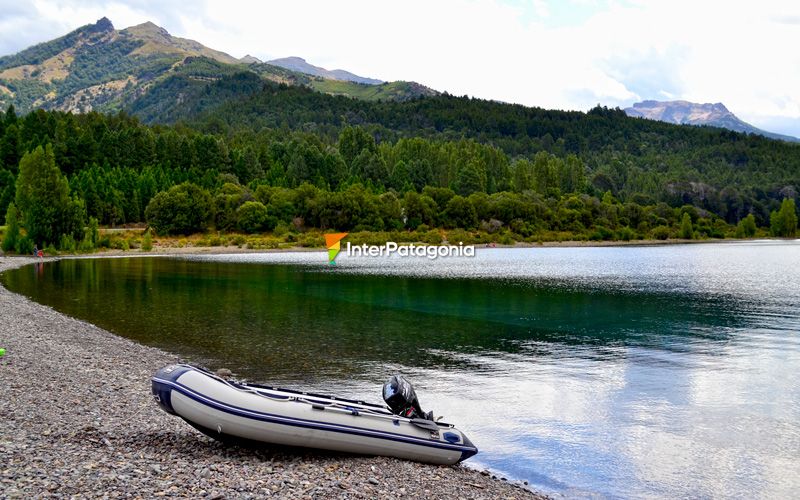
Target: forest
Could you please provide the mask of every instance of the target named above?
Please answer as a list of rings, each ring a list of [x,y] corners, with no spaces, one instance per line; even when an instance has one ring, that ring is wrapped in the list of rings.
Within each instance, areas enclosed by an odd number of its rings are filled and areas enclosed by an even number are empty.
[[[96,227],[144,224],[156,235],[207,233],[280,234],[289,241],[330,230],[382,233],[403,241],[453,239],[481,242],[751,237],[757,235],[794,236],[797,224],[796,204],[800,182],[800,145],[711,128],[680,126],[627,117],[620,110],[597,107],[586,113],[543,110],[443,94],[400,102],[368,102],[260,80],[251,73],[233,73],[222,78],[197,80],[198,72],[215,70],[203,59],[193,71],[169,79],[124,111],[113,113],[71,113],[38,110],[19,117],[12,107],[0,114],[0,213],[7,214],[3,250],[24,252],[35,244],[65,250],[98,246]],[[166,96],[183,95],[180,104]]]

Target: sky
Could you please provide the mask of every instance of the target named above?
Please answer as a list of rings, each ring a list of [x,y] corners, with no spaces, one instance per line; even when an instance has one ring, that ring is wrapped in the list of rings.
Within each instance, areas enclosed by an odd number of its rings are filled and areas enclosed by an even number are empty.
[[[249,54],[264,60],[297,55],[316,65],[386,80],[414,80],[440,91],[554,109],[586,110],[597,104],[625,107],[644,99],[722,102],[741,119],[766,130],[800,137],[800,2],[769,0],[752,1],[658,0],[406,0],[402,2],[293,0],[284,1],[210,0],[195,2],[168,0],[35,0],[28,2],[0,0],[0,54],[5,55],[59,36],[106,15],[118,29],[150,20],[172,33],[239,57]]]

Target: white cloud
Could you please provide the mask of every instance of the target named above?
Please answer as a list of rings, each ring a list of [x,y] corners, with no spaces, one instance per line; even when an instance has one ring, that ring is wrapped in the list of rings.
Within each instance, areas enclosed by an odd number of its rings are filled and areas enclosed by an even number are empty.
[[[769,124],[798,135],[800,129],[800,52],[794,50],[799,41],[800,4],[771,0],[756,3],[677,0],[590,1],[574,0],[567,8],[553,0],[444,0],[433,2],[410,0],[399,4],[358,0],[330,2],[324,1],[260,2],[241,0],[209,0],[187,9],[184,2],[71,1],[37,0],[25,10],[0,0],[0,8],[8,7],[15,21],[0,20],[0,49],[9,52],[23,48],[12,44],[46,40],[107,14],[118,28],[152,19],[176,35],[188,37],[238,57],[248,53],[264,59],[298,54],[315,64],[388,80],[411,79],[450,92],[550,108],[586,109],[597,103],[625,106],[639,99],[675,97],[699,102],[723,102],[736,114],[758,126]],[[26,36],[17,36],[14,23],[28,27]],[[32,32],[42,37],[31,41]]]

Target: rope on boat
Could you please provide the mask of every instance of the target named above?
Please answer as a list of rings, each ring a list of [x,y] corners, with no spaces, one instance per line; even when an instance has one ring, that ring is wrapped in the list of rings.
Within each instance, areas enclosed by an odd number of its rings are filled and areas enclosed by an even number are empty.
[[[357,416],[364,414],[372,417],[392,420],[398,422],[402,421],[408,423],[413,423],[411,419],[388,413],[379,413],[375,410],[368,408],[357,408],[337,402],[326,403],[311,401],[302,397],[294,396],[274,396],[257,388],[250,387],[244,384],[233,383],[209,371],[204,371],[208,376],[232,388],[241,392],[254,394],[268,399],[272,401],[283,402],[301,402],[322,410],[327,409],[335,410]],[[452,428],[452,424],[439,423],[441,416],[433,423],[438,426],[446,426]]]
[[[212,373],[206,373],[211,377],[218,381],[223,383],[232,388],[241,392],[254,394],[268,399],[272,401],[283,402],[299,402],[320,407],[341,410],[353,415],[358,416],[363,413],[374,417],[411,422],[408,419],[391,414],[383,414],[369,408],[357,408],[337,402],[326,403],[320,402],[315,402],[301,397],[293,396],[275,396],[261,390],[240,384],[235,384],[227,380]]]

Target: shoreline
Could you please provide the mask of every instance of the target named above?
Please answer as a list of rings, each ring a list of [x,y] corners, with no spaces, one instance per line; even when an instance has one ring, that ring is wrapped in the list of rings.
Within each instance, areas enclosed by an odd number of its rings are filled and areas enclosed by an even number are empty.
[[[192,497],[371,498],[392,496],[482,498],[548,498],[516,483],[494,478],[491,473],[462,466],[435,466],[385,457],[366,457],[303,449],[269,448],[254,450],[224,446],[200,434],[178,418],[165,413],[151,400],[149,379],[158,368],[181,360],[176,355],[132,341],[32,301],[0,286],[0,346],[7,350],[0,362],[3,383],[0,407],[0,487],[7,498],[25,498],[33,496],[74,496],[138,497],[169,496]],[[37,258],[0,256],[0,272],[37,262],[55,261],[58,257]],[[119,255],[148,255],[134,250]],[[221,247],[208,247],[219,253]]]
[[[491,246],[484,244],[474,244],[476,251],[484,249],[547,248],[593,248],[626,247],[647,247],[706,244],[721,245],[754,242],[770,242],[797,241],[797,238],[746,238],[734,239],[723,239],[684,240],[678,239],[661,240],[601,241],[572,240],[566,241],[547,241],[539,243],[520,242],[508,245],[498,244]],[[104,249],[89,253],[64,253],[54,256],[45,256],[45,258],[119,257],[124,256],[156,256],[206,254],[270,253],[309,252],[327,252],[326,247],[308,247],[296,246],[280,248],[251,248],[236,246],[199,246],[189,245],[180,247],[167,245],[161,246],[155,246],[149,252],[138,249],[121,250],[117,249]],[[0,250],[0,258],[32,258],[32,257],[13,254],[6,255]]]

